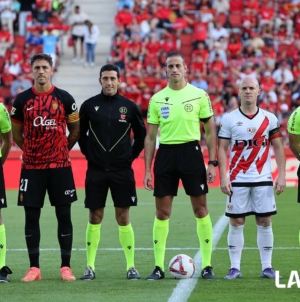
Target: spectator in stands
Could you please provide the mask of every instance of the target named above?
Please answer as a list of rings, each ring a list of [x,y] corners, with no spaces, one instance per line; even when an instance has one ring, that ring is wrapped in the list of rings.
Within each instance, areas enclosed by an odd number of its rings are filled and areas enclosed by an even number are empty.
[[[226,51],[228,60],[235,59],[240,59],[242,50],[243,49],[242,42],[241,44],[240,40],[237,40],[236,35],[232,34],[229,39],[228,46],[227,44],[227,49]]]
[[[133,9],[133,8],[135,4],[133,0],[118,0],[118,7],[119,9],[123,9],[125,7],[123,6],[127,6],[129,9]]]
[[[231,108],[229,104],[231,99],[234,98],[232,97],[238,98],[238,96],[237,92],[232,83],[229,82],[225,85],[222,97],[222,103],[225,110],[226,111],[227,111]]]
[[[46,25],[48,25],[49,24],[48,19],[51,17],[52,13],[52,12],[48,10],[46,6],[42,3],[42,4],[36,6],[33,11],[32,15],[33,19],[33,26]]]
[[[86,59],[85,66],[91,65],[90,66],[92,67],[96,66],[95,65],[95,48],[98,41],[99,35],[100,34],[99,27],[95,24],[90,21],[91,20],[87,20],[83,23],[85,23],[84,34],[84,40],[86,48]]]
[[[23,36],[27,35],[26,34],[26,24],[27,16],[32,14],[32,12],[36,2],[36,0],[27,0],[25,1],[21,1],[20,4],[21,4],[20,9],[18,24],[19,26],[19,34]]]
[[[79,6],[77,4],[74,9],[74,13],[71,17],[71,31],[73,43],[73,57],[72,62],[76,62],[79,60],[80,62],[84,62],[84,25],[85,27],[84,21],[88,19],[87,15],[81,11]],[[76,57],[78,56],[77,47],[77,43],[78,39],[80,42],[80,57]]]
[[[12,83],[10,88],[11,96],[14,97],[18,94],[19,89],[21,86],[23,90],[21,91],[29,89],[32,85],[32,83],[30,80],[26,79],[25,74],[24,75],[21,71],[17,76],[15,80]]]
[[[132,24],[133,26],[133,16],[128,5],[124,5],[123,8],[124,9],[119,10],[115,17],[115,24],[117,27],[118,28],[124,28],[126,32],[130,35],[131,29]]]
[[[223,13],[227,15],[229,12],[229,0],[213,0],[212,3],[212,8],[217,12],[215,13],[219,14]]]
[[[218,54],[221,60],[224,64],[224,66],[227,66],[227,55],[225,50],[220,42],[215,42],[213,45],[213,49],[211,50],[209,54],[209,58],[208,62],[211,63],[215,60],[216,55]]]
[[[55,70],[57,69],[59,56],[58,55],[59,53],[57,49],[58,34],[60,34],[55,30],[53,30],[50,32],[46,30],[43,34],[42,36],[43,42],[43,53],[50,55],[52,58],[53,66],[51,67]]]
[[[42,38],[39,30],[34,30],[29,33],[27,38],[26,41],[26,47],[30,46],[28,45],[35,46],[39,46],[43,45],[43,38]]]
[[[12,0],[0,0],[0,17],[2,27],[4,25],[2,24],[7,24],[9,30],[12,35],[13,35],[14,31],[13,27],[13,23],[16,18],[16,13],[14,10],[13,3],[12,5]]]
[[[202,18],[202,15],[197,13],[195,16],[195,20],[192,22],[193,34],[193,45],[195,49],[199,42],[205,43],[205,45],[208,45],[209,44],[208,37],[208,22],[204,22]]]
[[[192,85],[196,87],[204,90],[207,91],[208,87],[208,85],[207,81],[203,79],[201,73],[197,73],[196,72],[195,77],[196,78],[191,81],[191,85]]]
[[[260,10],[259,15],[260,19],[259,23],[259,27],[268,22],[273,29],[273,21],[275,16],[275,12],[274,5],[272,1],[268,1],[264,3]]]
[[[215,27],[211,30],[209,35],[210,41],[210,45],[213,45],[213,43],[220,40],[220,38],[225,38],[225,41],[226,45],[224,46],[228,46],[227,45],[229,34],[227,29],[223,27],[221,22],[217,21],[216,23],[215,21]]]
[[[21,68],[19,63],[17,63],[14,56],[11,56],[8,61],[8,62],[5,63],[4,68],[8,68],[8,72],[13,75],[16,76],[21,72]]]
[[[11,87],[9,86],[11,86],[13,81],[14,81],[15,77],[14,75],[10,73],[9,69],[6,65],[5,67],[4,65],[3,72],[1,75],[1,86]]]
[[[260,33],[260,36],[263,40],[267,46],[273,46],[274,44],[274,34],[272,28],[269,23],[266,23],[262,25]]]
[[[3,24],[1,29],[0,30],[0,56],[4,57],[7,50],[12,44],[13,41],[13,37],[9,30],[7,25],[5,24]]]
[[[279,85],[283,82],[286,82],[284,83],[289,84],[293,82],[294,81],[294,77],[293,74],[289,68],[289,67],[286,61],[282,61],[277,69],[273,72],[272,76],[275,81],[277,85]]]

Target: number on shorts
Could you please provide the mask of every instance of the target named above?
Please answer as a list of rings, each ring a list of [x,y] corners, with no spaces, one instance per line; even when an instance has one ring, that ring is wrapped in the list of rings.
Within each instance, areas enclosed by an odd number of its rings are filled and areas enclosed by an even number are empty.
[[[28,184],[28,179],[24,179],[22,178],[21,180],[20,191],[25,191],[26,193]]]

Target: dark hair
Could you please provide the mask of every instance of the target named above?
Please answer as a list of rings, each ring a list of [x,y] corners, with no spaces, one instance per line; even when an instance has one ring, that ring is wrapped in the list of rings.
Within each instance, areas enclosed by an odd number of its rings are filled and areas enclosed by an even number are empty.
[[[166,60],[171,57],[176,57],[178,56],[182,58],[183,62],[185,62],[185,59],[182,53],[178,51],[172,51],[168,53],[166,57]]]
[[[75,9],[79,9],[81,8],[77,5],[76,4]]]
[[[117,77],[120,78],[120,71],[118,66],[113,64],[107,64],[103,66],[102,66],[100,70],[100,79],[101,77],[103,72],[106,71],[116,71],[117,73]]]
[[[44,60],[48,62],[51,67],[53,66],[53,61],[51,56],[47,54],[41,53],[33,55],[30,59],[30,62],[31,66],[33,65],[36,60]]]

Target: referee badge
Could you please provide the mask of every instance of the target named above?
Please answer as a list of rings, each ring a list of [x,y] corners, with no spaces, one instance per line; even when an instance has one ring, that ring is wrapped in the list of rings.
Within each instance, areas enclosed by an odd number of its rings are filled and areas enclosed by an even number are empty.
[[[165,119],[167,119],[169,117],[170,113],[170,107],[168,106],[164,106],[160,108],[161,114],[161,116]]]

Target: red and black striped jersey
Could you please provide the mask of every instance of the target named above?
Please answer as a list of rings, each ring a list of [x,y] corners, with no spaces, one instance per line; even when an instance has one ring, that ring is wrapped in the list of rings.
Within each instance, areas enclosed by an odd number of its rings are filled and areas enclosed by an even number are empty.
[[[67,92],[54,86],[48,92],[42,93],[37,92],[33,87],[20,93],[15,99],[13,105],[11,113],[11,118],[12,122],[23,124],[23,132],[24,142],[22,147],[23,153],[23,167],[29,169],[41,169],[66,167],[71,165],[69,157],[68,142],[66,134],[66,127],[67,123],[75,122],[79,120],[78,108],[73,97]]]

